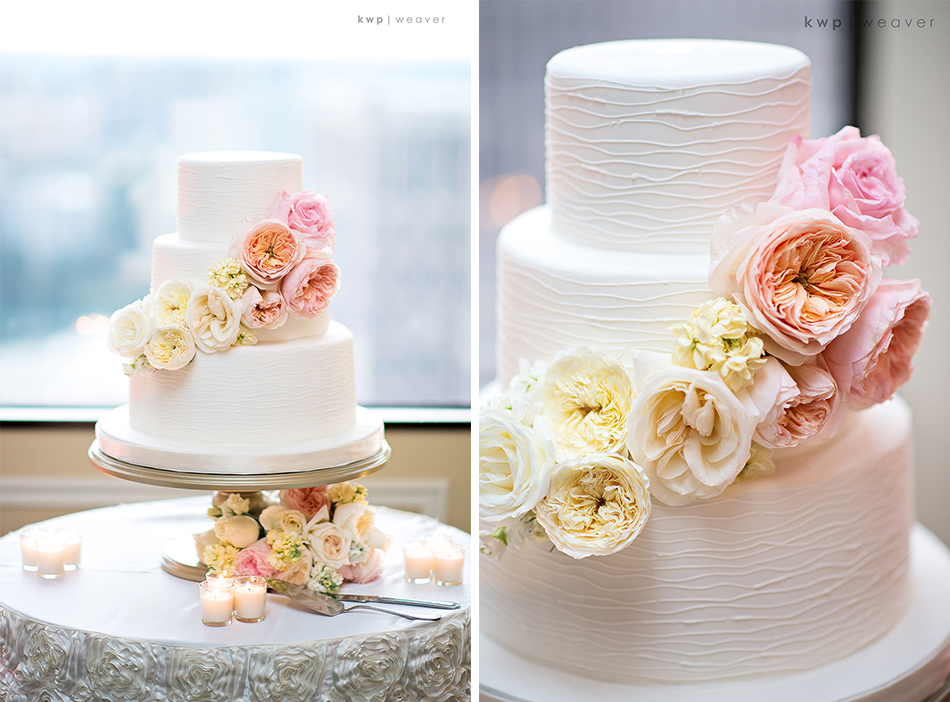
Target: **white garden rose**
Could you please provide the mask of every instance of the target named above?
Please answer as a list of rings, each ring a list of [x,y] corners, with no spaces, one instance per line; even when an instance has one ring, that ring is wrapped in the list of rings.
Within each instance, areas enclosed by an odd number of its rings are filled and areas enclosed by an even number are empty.
[[[369,532],[366,538],[366,546],[369,548],[387,551],[392,544],[394,537],[378,529],[375,525]]]
[[[277,524],[277,528],[287,532],[302,534],[307,524],[306,516],[298,510],[285,510],[280,515]]]
[[[280,519],[283,513],[288,511],[286,507],[279,505],[272,505],[263,510],[259,517],[261,525],[267,532],[278,527],[280,523]]]
[[[486,409],[479,414],[479,515],[485,522],[504,523],[517,518],[532,509],[547,490],[550,470],[554,455],[554,447],[543,419],[538,418],[535,428],[525,426],[510,412]]]
[[[229,517],[216,520],[213,530],[216,537],[222,541],[241,549],[248,547],[257,541],[259,536],[259,527],[257,521],[246,515]]]
[[[350,548],[350,538],[343,533],[336,525],[330,522],[322,522],[316,524],[308,525],[305,536],[315,564],[325,564],[336,570],[347,564]]]
[[[553,472],[547,494],[536,506],[537,519],[556,548],[575,559],[581,559],[593,555],[608,555],[623,549],[633,541],[646,523],[651,510],[649,481],[642,468],[618,454],[591,454],[560,463]]]
[[[228,349],[236,340],[241,327],[241,304],[231,298],[223,288],[208,286],[200,286],[193,291],[186,310],[185,319],[199,349],[207,353],[213,353]]]
[[[642,389],[632,407],[627,444],[634,462],[642,466],[649,477],[651,494],[665,504],[674,506],[716,496],[732,483],[749,459],[752,439],[759,415],[751,396],[745,388],[734,394],[718,374],[670,364],[639,363],[644,356],[656,354],[640,354],[639,360],[635,354],[636,380]]]
[[[163,326],[174,324],[184,324],[186,311],[191,295],[191,288],[189,284],[174,280],[166,280],[159,287],[152,299],[149,310],[156,325]]]
[[[345,534],[352,540],[362,540],[369,532],[375,523],[375,513],[372,507],[359,502],[354,502],[336,506],[332,522]]]
[[[487,404],[490,409],[510,411],[516,418],[524,424],[531,426],[535,417],[541,410],[541,399],[538,390],[538,383],[544,372],[545,364],[541,362],[532,365],[525,359],[519,359],[519,373],[511,381],[507,390],[490,398]]]
[[[148,361],[154,369],[167,370],[178,370],[189,364],[196,354],[196,347],[194,338],[187,328],[179,324],[173,324],[154,328],[144,348],[144,353]]]
[[[110,319],[108,331],[108,340],[109,348],[116,354],[132,358],[139,356],[143,351],[152,330],[152,322],[142,301],[137,301],[113,313]]]
[[[196,551],[200,562],[207,564],[204,554],[208,547],[220,544],[221,540],[215,535],[214,529],[210,529],[206,531],[193,536],[196,546]]]
[[[627,435],[627,419],[632,401],[633,387],[631,379],[620,363],[598,352],[582,348],[563,351],[554,358],[537,385],[541,403],[540,416],[547,421],[559,457],[574,457],[592,453],[608,453],[622,450]]]

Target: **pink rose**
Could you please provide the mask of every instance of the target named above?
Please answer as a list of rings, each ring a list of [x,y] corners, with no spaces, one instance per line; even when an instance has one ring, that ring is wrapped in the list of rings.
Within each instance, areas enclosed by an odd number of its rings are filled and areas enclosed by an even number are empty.
[[[272,290],[290,270],[300,262],[307,250],[299,235],[281,222],[274,220],[263,220],[235,238],[231,247],[231,255],[240,261],[243,269],[258,285]]]
[[[331,502],[327,486],[280,490],[280,501],[287,509],[299,511],[304,514],[307,520],[311,519],[324,507],[329,508]]]
[[[277,575],[277,571],[267,562],[267,556],[272,548],[266,543],[266,539],[262,538],[239,552],[235,559],[235,570],[244,575],[255,575],[263,577],[273,577]]]
[[[895,159],[876,135],[862,138],[858,129],[848,126],[829,138],[805,140],[798,136],[790,140],[779,174],[779,182],[775,193],[770,201],[797,209],[818,208],[829,210],[846,225],[864,231],[873,242],[872,249],[885,266],[902,263],[910,251],[906,240],[917,236],[919,222],[904,209],[905,191],[902,179],[897,176]]]
[[[370,582],[380,577],[383,570],[383,551],[376,549],[372,549],[363,561],[354,565],[346,565],[338,569],[338,573],[348,582],[353,582],[361,584]]]
[[[324,196],[316,194],[312,189],[292,194],[280,193],[267,218],[280,221],[300,234],[307,245],[317,250],[333,251],[333,243],[336,233],[332,213]]]
[[[283,299],[277,291],[265,290],[263,292],[254,286],[248,286],[240,301],[243,309],[241,320],[245,326],[253,329],[264,328],[277,328],[283,325],[286,320],[288,311]]]
[[[734,301],[743,309],[751,325],[765,333],[764,343],[767,351],[796,366],[816,355],[853,324],[879,283],[882,274],[880,261],[871,254],[871,243],[866,234],[849,227],[825,210],[811,209],[796,211],[780,205],[761,203],[753,210],[747,206],[736,208],[719,219],[715,227],[711,244],[710,286],[716,294]]]
[[[772,392],[775,398],[773,406],[760,416],[760,421],[756,428],[754,440],[767,448],[783,448],[818,443],[834,435],[840,423],[840,400],[835,383],[830,373],[819,365],[785,366],[775,358],[770,357],[763,368],[756,371],[755,382],[758,391]],[[820,355],[817,363],[822,363]]]
[[[327,308],[331,299],[339,289],[339,269],[329,256],[308,252],[301,262],[287,274],[280,284],[280,291],[286,303],[292,312],[301,317],[312,318]]]
[[[885,278],[854,325],[828,347],[822,355],[844,396],[843,401],[850,407],[862,409],[890,398],[910,377],[912,370],[911,359],[919,348],[930,312],[931,297],[921,289],[919,280],[900,281]]]

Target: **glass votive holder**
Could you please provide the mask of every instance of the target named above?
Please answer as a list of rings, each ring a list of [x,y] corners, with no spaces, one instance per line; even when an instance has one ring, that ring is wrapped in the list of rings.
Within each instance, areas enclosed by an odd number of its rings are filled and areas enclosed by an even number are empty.
[[[206,626],[219,627],[230,626],[234,607],[233,588],[233,583],[229,581],[211,581],[207,580],[199,583],[202,620]]]
[[[209,571],[205,576],[206,581],[223,582],[228,582],[232,583],[242,576],[239,572],[232,570],[218,570],[216,571]]]
[[[28,526],[20,529],[20,539],[22,562],[22,567],[24,571],[37,572],[37,544],[39,540],[45,537],[50,533],[47,530],[33,526]]]
[[[234,582],[233,588],[235,617],[238,621],[246,623],[257,623],[264,619],[267,586],[265,578],[258,576],[240,576]]]
[[[465,552],[464,545],[450,542],[434,554],[434,568],[437,586],[453,586],[462,584]]]
[[[405,542],[403,546],[404,564],[404,576],[406,581],[418,584],[430,582],[433,563],[433,555],[429,545],[422,541],[414,540]]]
[[[66,547],[63,538],[55,533],[48,532],[36,540],[36,571],[43,579],[56,579],[62,577],[65,573],[65,563]]]
[[[80,530],[74,527],[68,527],[56,530],[56,534],[63,539],[65,548],[64,559],[64,567],[65,571],[73,571],[79,569],[81,565],[82,534]]]

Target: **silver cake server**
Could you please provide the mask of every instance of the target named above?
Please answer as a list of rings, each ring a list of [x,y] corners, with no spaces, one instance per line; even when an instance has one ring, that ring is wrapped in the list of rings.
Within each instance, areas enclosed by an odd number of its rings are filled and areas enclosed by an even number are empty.
[[[442,616],[433,616],[413,615],[365,604],[356,604],[347,608],[342,602],[327,595],[314,592],[305,587],[273,578],[266,578],[267,585],[276,592],[285,596],[314,611],[327,616],[333,616],[359,609],[366,609],[376,611],[411,620],[430,621],[439,621]]]
[[[457,602],[433,600],[433,601],[390,597],[377,595],[369,595],[347,594],[338,593],[332,597],[341,601],[348,602],[391,604],[412,606],[441,609],[458,609],[462,606]]]

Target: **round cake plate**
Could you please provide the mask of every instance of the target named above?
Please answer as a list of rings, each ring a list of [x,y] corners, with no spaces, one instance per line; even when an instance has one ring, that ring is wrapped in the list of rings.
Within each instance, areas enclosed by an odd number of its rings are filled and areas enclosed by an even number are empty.
[[[613,684],[574,675],[530,661],[483,635],[479,640],[480,702],[554,702],[592,698],[602,702],[771,702],[940,702],[947,698],[943,688],[950,672],[950,549],[918,523],[912,532],[911,543],[912,600],[902,620],[883,637],[849,657],[809,671],[773,677],[698,684],[668,685],[645,683],[641,685]],[[583,658],[584,652],[580,647],[576,655]]]
[[[313,469],[289,472],[242,474],[236,473],[230,474],[181,471],[136,465],[117,459],[102,452],[98,441],[94,441],[90,447],[88,454],[91,461],[101,472],[126,480],[157,486],[201,490],[247,492],[252,491],[311,487],[342,482],[359,478],[380,470],[389,459],[391,452],[388,443],[384,441],[379,451],[365,458],[345,464],[317,467]]]
[[[183,579],[198,582],[204,581],[207,573],[207,567],[199,561],[197,554],[194,538],[188,534],[177,538],[167,543],[163,551],[161,565],[162,569],[170,574]]]

